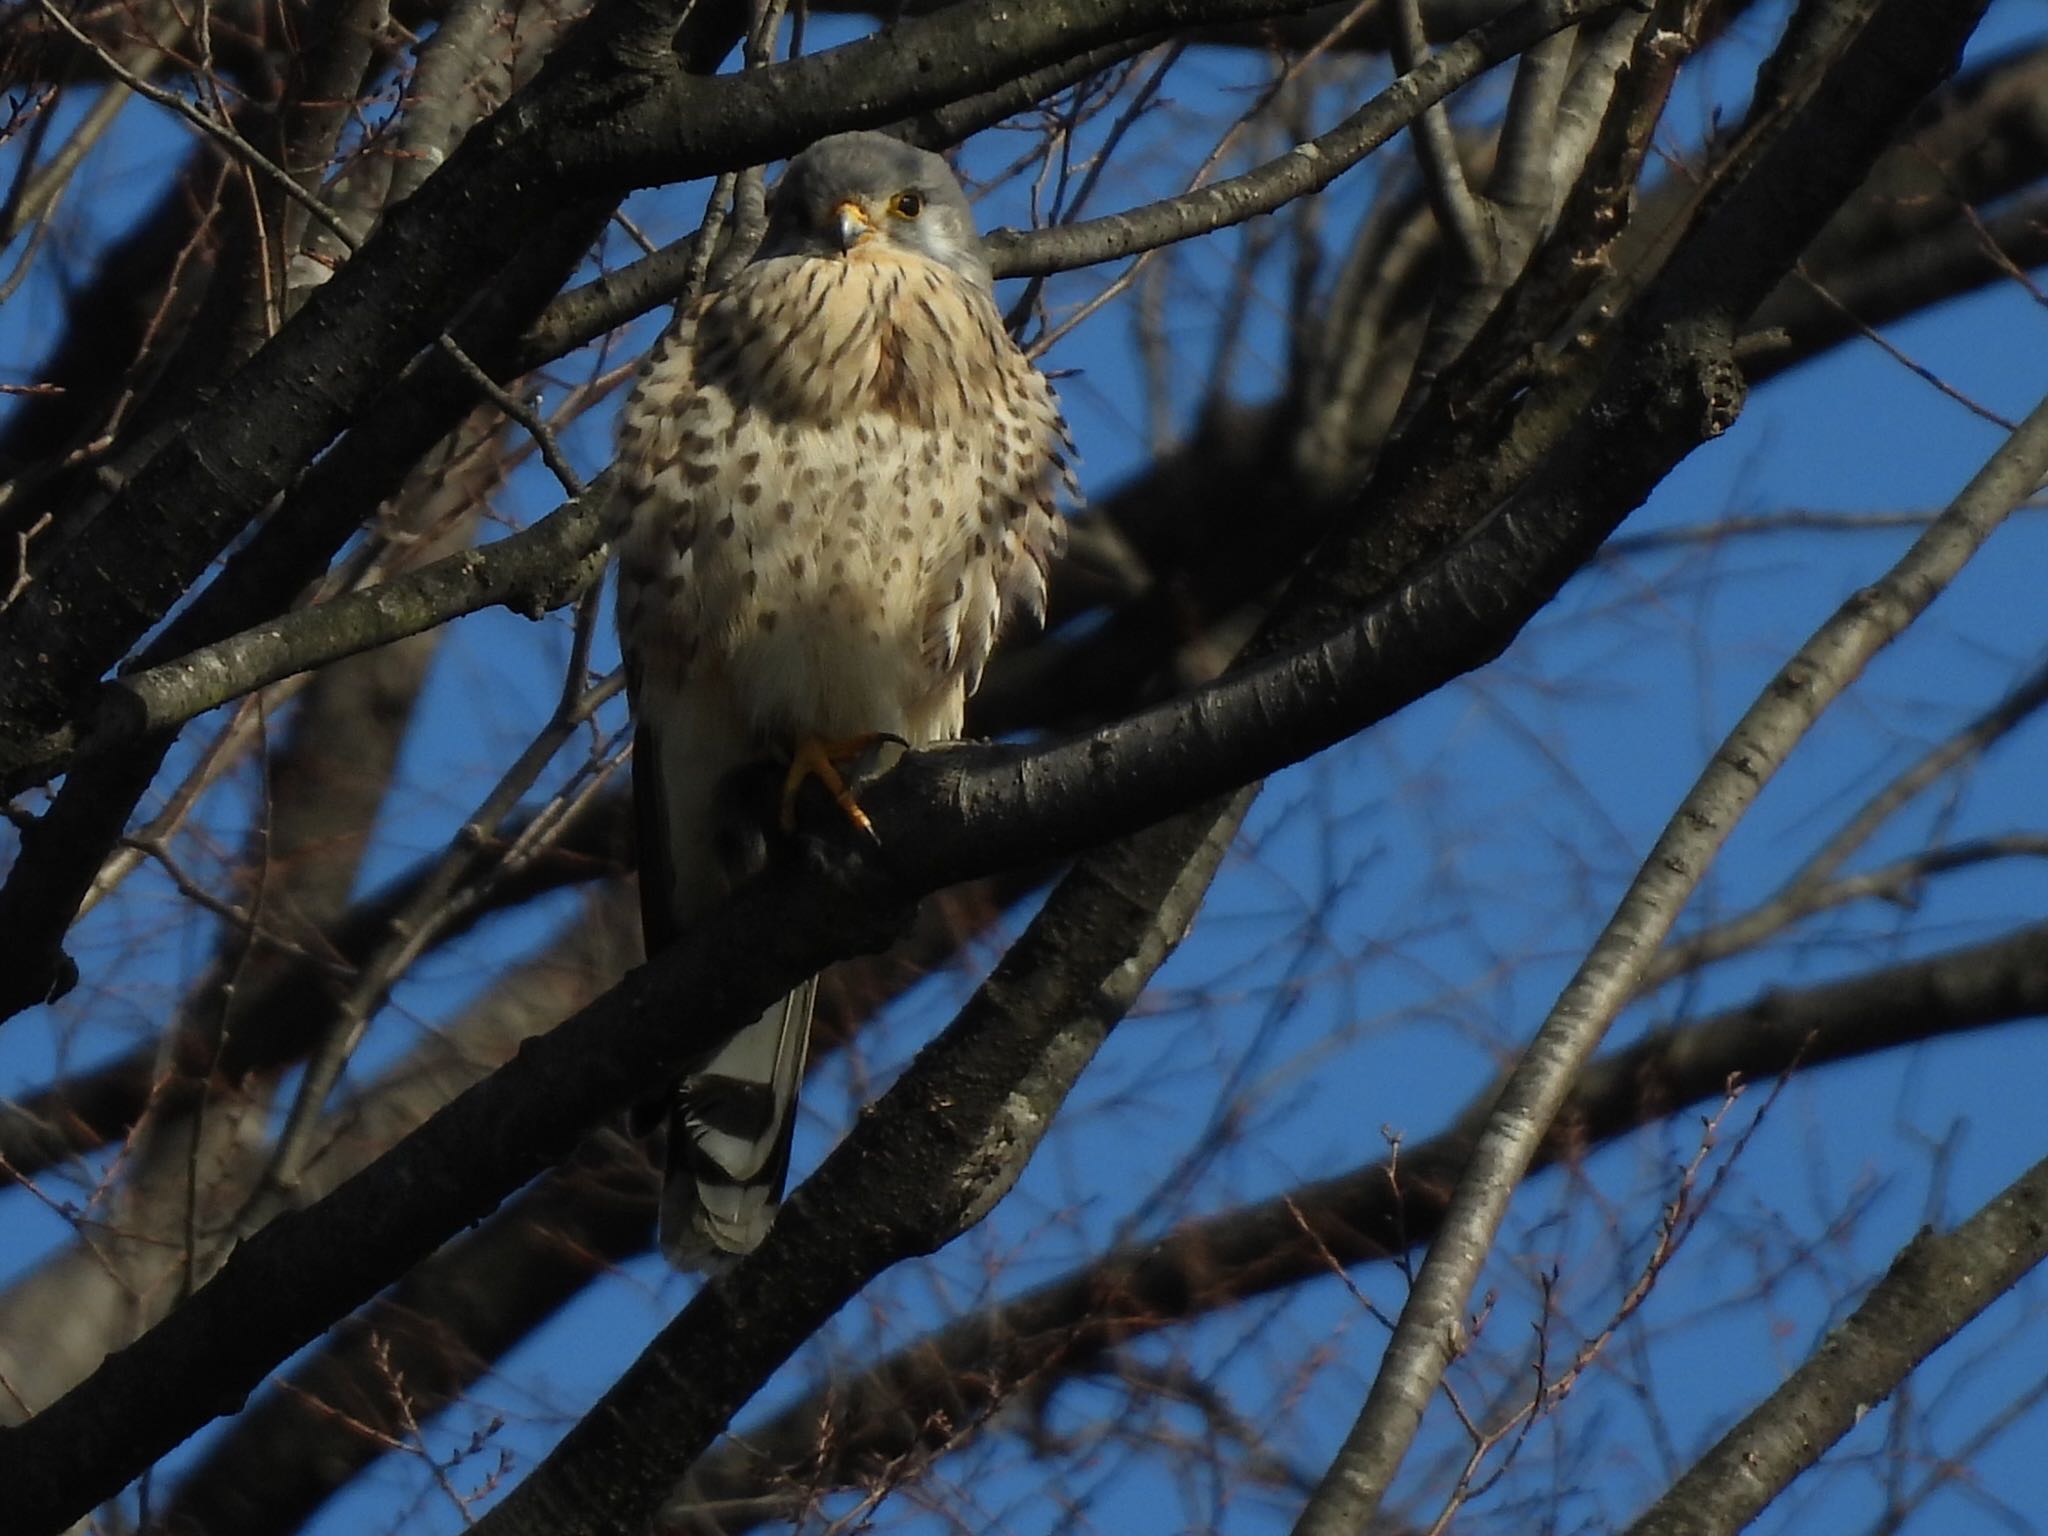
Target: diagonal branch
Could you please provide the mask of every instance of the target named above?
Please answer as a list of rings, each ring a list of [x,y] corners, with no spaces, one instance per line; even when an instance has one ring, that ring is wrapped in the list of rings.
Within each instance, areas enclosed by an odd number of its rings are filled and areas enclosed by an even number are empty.
[[[1301,1520],[1300,1531],[1343,1530],[1369,1520],[1455,1350],[1461,1314],[1516,1187],[1568,1093],[1572,1079],[1631,994],[1638,990],[1690,894],[1735,825],[1825,708],[1846,691],[1872,656],[1904,631],[1948,584],[2006,516],[2048,476],[2048,398],[2043,401],[1944,514],[1882,580],[1854,595],[1783,669],[1727,738],[1656,844],[1610,921],[1509,1079],[1463,1174],[1440,1234],[1415,1281],[1381,1370],[1343,1450]]]
[[[1952,1233],[1916,1235],[1853,1314],[1773,1393],[1670,1487],[1652,1508],[1628,1528],[1627,1536],[1728,1536],[1748,1526],[1775,1497],[1854,1427],[1868,1410],[1891,1395],[1910,1372],[2048,1257],[2048,1159],[2034,1165]]]

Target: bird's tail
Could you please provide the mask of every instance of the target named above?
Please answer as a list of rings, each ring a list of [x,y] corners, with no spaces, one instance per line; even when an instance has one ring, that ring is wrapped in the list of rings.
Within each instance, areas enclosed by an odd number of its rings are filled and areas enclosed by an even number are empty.
[[[804,1069],[817,982],[813,977],[738,1032],[705,1065],[682,1080],[670,1116],[666,1173],[660,1207],[659,1244],[677,1268],[699,1269],[723,1255],[748,1253],[762,1242],[779,1208],[789,1164],[797,1094]]]

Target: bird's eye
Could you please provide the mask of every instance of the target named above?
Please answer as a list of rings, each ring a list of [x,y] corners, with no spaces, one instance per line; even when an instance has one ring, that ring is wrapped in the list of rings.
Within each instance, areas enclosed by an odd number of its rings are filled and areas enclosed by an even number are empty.
[[[916,191],[904,191],[896,196],[891,204],[893,212],[906,219],[915,219],[921,214],[925,201]]]

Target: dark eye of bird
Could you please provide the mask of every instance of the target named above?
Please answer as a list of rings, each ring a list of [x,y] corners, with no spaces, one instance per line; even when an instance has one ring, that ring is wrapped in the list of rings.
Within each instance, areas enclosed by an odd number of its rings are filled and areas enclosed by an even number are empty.
[[[905,191],[897,195],[892,204],[894,212],[907,219],[914,219],[920,215],[925,201],[916,191]]]

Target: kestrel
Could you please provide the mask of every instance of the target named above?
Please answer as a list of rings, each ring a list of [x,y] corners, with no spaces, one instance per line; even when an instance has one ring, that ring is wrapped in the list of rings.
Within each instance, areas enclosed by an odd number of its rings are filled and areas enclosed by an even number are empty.
[[[784,821],[802,776],[817,775],[864,826],[834,767],[883,737],[915,747],[956,737],[1001,625],[1013,611],[1043,618],[1047,568],[1063,538],[1053,496],[1066,479],[1065,429],[1050,386],[1005,333],[968,201],[943,159],[876,133],[827,137],[794,159],[775,190],[761,252],[727,287],[686,308],[643,363],[620,422],[614,541],[619,554],[619,626],[636,726],[633,770],[644,934],[651,954],[720,900],[732,878],[718,856],[721,790],[736,770],[769,758],[788,765]],[[781,1200],[815,988],[813,979],[716,1049],[682,1080],[672,1107],[660,1244],[683,1268],[758,1245]]]

